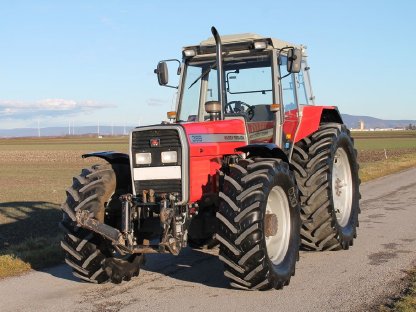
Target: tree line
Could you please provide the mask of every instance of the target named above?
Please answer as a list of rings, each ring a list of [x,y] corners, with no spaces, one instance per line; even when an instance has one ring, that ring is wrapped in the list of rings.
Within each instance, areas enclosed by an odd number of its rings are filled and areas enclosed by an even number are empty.
[[[406,130],[416,130],[416,125],[414,125],[410,123],[406,128]]]

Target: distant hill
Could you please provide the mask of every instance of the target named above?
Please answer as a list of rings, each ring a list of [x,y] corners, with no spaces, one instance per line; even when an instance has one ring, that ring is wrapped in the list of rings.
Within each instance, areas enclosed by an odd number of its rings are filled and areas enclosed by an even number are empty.
[[[346,114],[342,114],[343,121],[347,126],[349,128],[359,128],[359,122],[363,121],[366,129],[375,128],[404,128],[411,124],[416,125],[416,120],[385,120],[367,116],[357,116]],[[0,129],[0,137],[6,138],[9,137],[38,137],[38,128],[17,128],[15,129]],[[128,134],[130,130],[134,128],[134,127],[108,126],[100,126],[100,135],[119,135]],[[69,134],[69,129],[66,127],[47,127],[43,128],[40,128],[40,136],[64,136]],[[72,133],[73,129],[71,127],[71,135],[86,135],[90,134],[97,135],[97,126],[82,126],[80,127],[75,127],[74,133]]]
[[[372,117],[368,116],[357,116],[345,114],[342,114],[342,118],[344,122],[348,128],[359,128],[360,121],[363,121],[366,129],[385,128],[405,128],[409,126],[409,124],[416,125],[416,120],[385,120]]]

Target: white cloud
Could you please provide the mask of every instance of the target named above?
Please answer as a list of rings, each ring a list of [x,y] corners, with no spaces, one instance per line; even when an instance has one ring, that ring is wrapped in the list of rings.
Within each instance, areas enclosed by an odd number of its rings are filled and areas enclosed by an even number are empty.
[[[34,115],[39,116],[50,116],[73,115],[111,107],[115,106],[97,102],[92,100],[79,101],[67,99],[43,99],[33,102],[28,102],[12,100],[0,100],[0,119],[5,118],[25,119],[33,117]]]

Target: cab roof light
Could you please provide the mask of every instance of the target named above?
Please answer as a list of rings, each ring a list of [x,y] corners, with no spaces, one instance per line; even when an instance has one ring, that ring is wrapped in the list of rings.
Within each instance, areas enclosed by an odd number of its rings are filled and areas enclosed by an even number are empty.
[[[196,55],[196,51],[193,49],[187,49],[183,50],[183,55],[186,57],[192,57]]]
[[[267,48],[267,42],[265,41],[258,41],[254,42],[254,49],[257,50],[263,50]]]

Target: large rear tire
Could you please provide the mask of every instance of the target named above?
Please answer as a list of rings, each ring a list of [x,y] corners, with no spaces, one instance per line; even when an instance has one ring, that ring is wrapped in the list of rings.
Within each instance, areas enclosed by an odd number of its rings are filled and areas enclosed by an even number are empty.
[[[332,250],[347,249],[353,245],[353,240],[356,236],[356,229],[358,225],[359,203],[360,198],[357,156],[349,130],[344,125],[333,123],[322,124],[315,133],[297,143],[294,147],[292,159],[301,200],[301,216],[303,224],[301,230],[302,247],[308,250]]]
[[[298,195],[294,176],[287,163],[278,159],[247,159],[230,166],[229,172],[225,174],[223,188],[220,194],[220,203],[217,215],[218,221],[218,230],[216,237],[220,244],[220,259],[224,264],[225,269],[224,274],[230,281],[230,285],[234,287],[254,290],[279,289],[288,284],[291,277],[295,272],[295,264],[298,259],[300,240],[299,230],[300,226]]]
[[[62,206],[63,214],[63,219],[61,226],[65,233],[61,245],[65,253],[65,262],[72,267],[75,276],[85,281],[96,283],[102,283],[110,280],[115,283],[119,283],[139,274],[139,270],[142,257],[133,255],[124,257],[119,256],[109,242],[101,236],[89,230],[77,226],[75,220],[76,210],[88,210],[91,216],[104,223],[106,210],[110,212],[118,209],[120,205],[119,196],[129,192],[130,184],[129,165],[112,165],[106,164],[93,166],[87,169],[83,169],[80,175],[73,178],[73,185],[67,189],[67,199]]]

